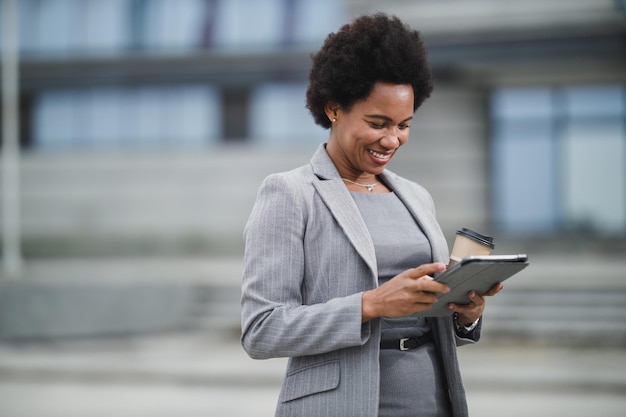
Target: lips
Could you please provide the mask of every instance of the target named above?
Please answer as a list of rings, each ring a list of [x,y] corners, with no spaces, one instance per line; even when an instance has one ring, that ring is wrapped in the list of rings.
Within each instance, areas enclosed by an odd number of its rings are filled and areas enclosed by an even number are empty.
[[[383,153],[368,149],[368,151],[370,154],[371,155],[377,159],[384,162],[389,161],[392,155],[392,153]]]

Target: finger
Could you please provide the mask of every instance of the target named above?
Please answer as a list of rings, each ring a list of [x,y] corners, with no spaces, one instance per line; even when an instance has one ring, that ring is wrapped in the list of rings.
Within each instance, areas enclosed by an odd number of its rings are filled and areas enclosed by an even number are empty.
[[[503,288],[503,284],[501,283],[497,283],[489,289],[489,290],[482,294],[483,298],[485,296],[491,296],[495,295],[500,292]]]
[[[469,317],[479,316],[482,315],[483,310],[482,306],[478,306],[473,304],[462,305],[451,303],[448,306],[449,310],[457,313],[464,316]]]
[[[446,293],[450,291],[450,287],[446,284],[438,282],[427,276],[425,276],[413,281],[413,290],[417,292],[436,293]]]
[[[473,307],[474,306],[470,307],[470,305],[461,305],[453,303],[448,304],[448,306],[449,310],[459,314],[463,314],[468,315],[471,311]]]
[[[427,304],[431,305],[437,302],[438,301],[438,297],[434,294],[435,293],[422,291],[415,294],[415,299],[414,304]]]
[[[442,263],[432,263],[430,264],[424,264],[417,267],[409,270],[409,275],[413,278],[419,278],[423,276],[429,275],[433,275],[445,271],[446,265]]]
[[[483,297],[478,295],[475,291],[469,291],[468,296],[471,301],[470,300],[470,305],[473,304],[477,306],[481,306],[484,305],[485,301]]]
[[[427,311],[431,309],[433,305],[432,303],[415,303],[413,308],[409,314],[423,312]]]
[[[476,308],[481,308],[484,306],[485,302],[484,298],[480,296],[474,291],[467,292],[467,295],[470,301],[466,304],[458,304],[452,303],[448,304],[449,309],[459,313],[468,311],[472,310]]]

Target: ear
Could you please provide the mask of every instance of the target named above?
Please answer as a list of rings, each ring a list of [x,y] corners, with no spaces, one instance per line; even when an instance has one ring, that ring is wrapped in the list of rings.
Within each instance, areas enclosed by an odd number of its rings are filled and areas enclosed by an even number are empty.
[[[328,118],[332,123],[333,119],[337,119],[338,113],[339,109],[340,111],[340,106],[336,103],[332,102],[328,102],[324,108],[326,114]]]

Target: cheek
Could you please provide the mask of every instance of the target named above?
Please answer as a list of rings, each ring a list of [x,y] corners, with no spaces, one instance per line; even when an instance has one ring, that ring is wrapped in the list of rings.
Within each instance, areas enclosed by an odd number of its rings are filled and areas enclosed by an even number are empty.
[[[368,128],[361,129],[358,133],[358,136],[363,142],[367,142],[369,144],[378,140],[382,137],[384,136],[384,134],[382,130],[373,129],[368,127]]]

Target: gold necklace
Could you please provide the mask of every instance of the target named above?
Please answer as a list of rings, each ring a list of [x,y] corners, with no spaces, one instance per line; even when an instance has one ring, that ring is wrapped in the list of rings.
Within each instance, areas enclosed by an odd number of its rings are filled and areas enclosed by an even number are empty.
[[[362,184],[345,178],[341,178],[345,181],[353,184],[359,186],[364,187],[368,189],[368,191],[372,192],[374,191],[374,187],[380,183],[378,182],[370,184]]]

